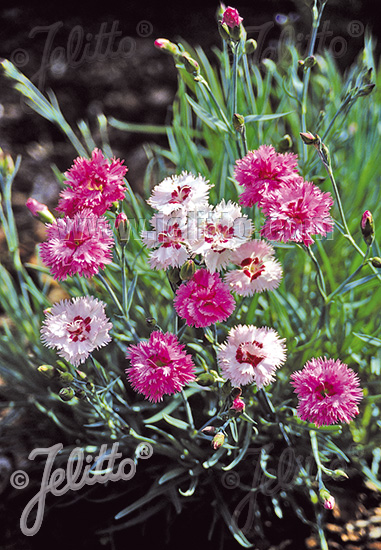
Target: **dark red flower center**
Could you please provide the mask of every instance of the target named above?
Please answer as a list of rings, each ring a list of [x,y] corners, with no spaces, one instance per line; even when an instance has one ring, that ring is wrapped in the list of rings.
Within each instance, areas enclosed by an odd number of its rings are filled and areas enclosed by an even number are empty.
[[[330,397],[336,394],[335,388],[334,387],[332,383],[326,382],[321,382],[316,388],[317,397],[320,401],[321,400],[325,399],[326,397]]]
[[[182,241],[182,232],[177,222],[168,228],[168,231],[161,231],[158,235],[158,241],[165,249],[171,246],[177,249],[180,248],[180,241]]]
[[[236,354],[236,360],[240,363],[248,363],[255,367],[264,359],[265,355],[261,351],[263,347],[263,344],[256,341],[241,343],[238,348]]]
[[[192,190],[190,186],[188,185],[184,185],[183,187],[179,186],[173,192],[172,190],[171,197],[172,197],[169,203],[181,203],[188,197]]]
[[[71,322],[67,324],[66,328],[69,334],[70,340],[74,342],[86,340],[91,329],[90,325],[91,321],[91,317],[87,317],[84,319],[80,316],[76,316]]]
[[[207,243],[211,243],[217,238],[220,243],[228,242],[234,235],[234,228],[227,225],[208,223],[205,229],[205,240]]]
[[[250,278],[250,282],[256,279],[264,272],[265,268],[264,264],[256,257],[251,259],[250,257],[245,259],[241,262],[241,266],[245,275]]]

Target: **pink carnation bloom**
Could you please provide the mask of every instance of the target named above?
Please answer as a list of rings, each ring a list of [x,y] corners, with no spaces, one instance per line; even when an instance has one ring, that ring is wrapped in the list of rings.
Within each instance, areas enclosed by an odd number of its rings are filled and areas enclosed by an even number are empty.
[[[187,220],[181,213],[177,216],[175,212],[172,216],[163,215],[160,211],[152,217],[151,224],[155,230],[151,231],[143,231],[141,234],[142,242],[149,248],[155,248],[150,254],[149,263],[152,269],[166,269],[169,267],[179,267],[185,263],[190,253],[187,239],[188,233]]]
[[[183,171],[180,175],[166,178],[162,182],[155,186],[147,203],[154,208],[166,215],[168,215],[177,210],[181,209],[185,213],[188,211],[199,211],[204,209],[208,209],[208,201],[209,191],[212,186],[203,178],[200,175],[196,176],[190,173]]]
[[[184,345],[179,343],[175,334],[153,331],[148,341],[143,341],[136,345],[129,346],[126,357],[130,359],[131,367],[125,370],[128,378],[134,389],[153,402],[161,401],[164,394],[169,395],[180,392],[185,385],[195,380],[195,367],[191,355],[184,351]]]
[[[108,333],[112,326],[105,314],[105,304],[97,299],[89,296],[74,298],[70,300],[62,300],[51,307],[47,313],[41,329],[41,340],[46,347],[58,349],[57,354],[75,366],[83,363],[92,351],[106,345],[111,339]]]
[[[65,174],[67,187],[60,194],[60,199],[56,210],[62,212],[68,216],[72,216],[77,212],[84,209],[91,209],[95,215],[101,215],[105,213],[113,203],[124,199],[126,190],[123,178],[128,168],[122,165],[123,161],[114,158],[110,161],[105,158],[99,149],[93,149],[91,160],[81,157],[74,160],[74,164]]]
[[[226,202],[223,200],[207,213],[205,220],[198,219],[201,223],[197,230],[197,240],[192,243],[192,251],[197,254],[201,254],[209,271],[218,271],[227,266],[230,261],[231,252],[239,247],[251,237],[254,228],[251,221],[247,216],[242,214],[241,208],[236,204],[230,201]]]
[[[46,225],[47,229],[47,240],[40,245],[40,253],[43,263],[49,267],[54,278],[60,280],[64,279],[77,273],[81,276],[91,278],[107,264],[111,263],[112,258],[111,249],[114,244],[112,231],[106,218],[96,216],[90,211],[82,211],[71,218],[67,217],[57,219],[55,223]]]
[[[281,154],[276,152],[273,146],[263,145],[256,150],[249,151],[247,155],[241,159],[237,160],[234,175],[239,184],[246,188],[240,196],[240,203],[246,206],[252,206],[257,203],[261,206],[262,199],[266,197],[268,193],[291,181],[298,175],[297,168],[297,155],[291,153]]]
[[[226,320],[233,313],[235,306],[235,301],[230,293],[229,288],[221,279],[218,273],[211,273],[205,269],[198,269],[189,281],[183,282],[177,290],[174,305],[179,316],[185,319],[188,325],[198,327],[207,327],[214,323]]]
[[[270,240],[287,242],[289,241],[302,242],[307,246],[314,242],[310,235],[326,235],[326,233],[332,231],[334,222],[330,215],[330,208],[333,203],[333,198],[329,192],[324,193],[313,183],[305,181],[300,177],[287,185],[269,194],[261,204],[264,212],[268,217],[261,231],[262,235]]]
[[[243,20],[243,19],[239,14],[238,10],[229,6],[225,10],[223,14],[221,23],[227,25],[231,28],[233,28],[240,25]]]
[[[217,356],[218,361],[223,377],[231,381],[233,385],[238,386],[255,383],[258,389],[269,384],[275,380],[275,370],[286,361],[286,350],[284,345],[285,339],[280,339],[278,334],[274,329],[266,327],[258,328],[252,325],[238,325],[230,330],[228,334],[227,341],[219,346],[219,350]]]
[[[265,290],[273,290],[278,287],[282,276],[282,268],[279,262],[273,258],[274,254],[274,250],[271,245],[262,240],[252,240],[242,245],[231,254],[230,261],[239,268],[228,272],[225,276],[225,280],[236,294],[243,296],[250,296],[257,292],[261,292]]]
[[[357,374],[345,364],[337,360],[329,359],[320,357],[309,360],[301,371],[294,372],[291,376],[292,380],[291,384],[295,387],[295,391],[298,395],[299,402],[297,412],[298,416],[303,420],[315,423],[317,427],[333,424],[337,422],[344,422],[349,423],[359,412],[357,404],[362,398],[362,392]]]

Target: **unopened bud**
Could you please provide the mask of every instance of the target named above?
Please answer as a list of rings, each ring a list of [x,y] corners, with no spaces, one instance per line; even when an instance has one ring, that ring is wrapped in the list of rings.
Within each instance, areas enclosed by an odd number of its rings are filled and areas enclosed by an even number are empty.
[[[224,41],[230,41],[230,35],[228,26],[220,21],[218,23],[218,27],[219,33],[221,37]]]
[[[248,39],[245,43],[245,51],[246,55],[250,55],[252,54],[256,51],[257,47],[257,42],[253,39]]]
[[[245,128],[245,123],[244,116],[240,115],[242,114],[234,113],[233,116],[233,126],[236,131],[242,134],[244,132]]]
[[[86,392],[82,389],[76,389],[74,393],[75,393],[75,397],[79,398],[77,399],[82,399],[82,400],[86,399]]]
[[[225,440],[225,436],[222,432],[218,432],[214,437],[212,441],[212,446],[214,450],[216,450],[222,446]]]
[[[121,211],[117,216],[115,220],[115,227],[117,231],[118,239],[119,243],[123,246],[129,241],[130,231],[130,223],[125,213]]]
[[[201,431],[207,435],[214,435],[216,432],[217,428],[215,426],[209,425],[202,429]]]
[[[192,74],[197,74],[201,71],[200,70],[198,62],[191,57],[188,52],[184,52],[180,54],[180,59],[178,60],[182,61],[187,71],[188,72]]]
[[[241,396],[242,392],[241,388],[239,387],[234,387],[231,392],[231,396],[233,400]]]
[[[81,380],[86,381],[87,379],[87,374],[82,371],[78,369],[76,369],[76,373],[77,375]]]
[[[371,264],[376,268],[381,268],[381,258],[379,257],[373,257],[371,260]]]
[[[358,94],[356,95],[361,96],[366,96],[370,94],[373,90],[375,88],[375,84],[374,83],[372,84],[368,84],[359,90]]]
[[[37,217],[44,223],[55,223],[55,218],[46,205],[41,203],[35,199],[30,197],[27,200],[25,204],[33,215],[33,216]]]
[[[177,45],[168,40],[164,38],[158,38],[160,39],[156,39],[154,43],[155,47],[172,55],[176,57],[181,53]]]
[[[211,374],[207,372],[205,372],[201,374],[196,378],[196,382],[201,386],[205,387],[213,385],[215,382],[215,377]]]
[[[305,69],[310,68],[312,68],[316,63],[316,58],[312,55],[305,59],[303,64]]]
[[[152,317],[147,317],[146,320],[145,320],[148,327],[155,327],[157,323],[156,319]]]
[[[336,480],[337,480],[344,479],[342,478],[348,479],[348,476],[344,470],[340,469],[337,469],[333,471],[332,478]]]
[[[303,141],[306,145],[309,145],[317,143],[320,139],[316,134],[315,137],[312,133],[307,131],[308,132],[301,132],[300,135]]]
[[[37,370],[46,377],[46,378],[51,379],[57,378],[58,372],[56,368],[51,365],[44,364],[44,365],[39,366]]]
[[[70,401],[75,395],[73,388],[69,387],[63,387],[59,392],[59,397],[64,401]]]
[[[374,238],[374,225],[372,213],[368,210],[366,210],[363,214],[361,220],[360,226],[364,241],[369,247],[372,243]]]
[[[238,416],[244,412],[245,408],[245,404],[243,400],[239,397],[235,398],[232,405],[230,408],[230,412],[235,416],[236,415]]]
[[[0,147],[0,172],[4,173],[4,175],[12,174],[14,171],[15,167],[14,162],[12,158],[9,154],[4,154],[3,150]]]
[[[180,277],[182,281],[186,281],[190,280],[193,276],[195,272],[195,264],[193,260],[187,260],[183,265],[180,270]]]
[[[173,267],[168,270],[168,273],[167,271],[169,281],[174,285],[175,285],[181,282],[180,275],[180,271],[177,267]]]
[[[291,136],[289,134],[285,134],[279,142],[278,145],[278,151],[281,153],[283,153],[291,149],[291,148],[293,144]]]
[[[332,510],[334,508],[335,504],[335,500],[333,496],[330,496],[329,498],[324,501],[324,508],[330,510]]]
[[[58,379],[64,386],[68,386],[73,382],[74,378],[69,372],[63,372],[59,370],[58,371]]]

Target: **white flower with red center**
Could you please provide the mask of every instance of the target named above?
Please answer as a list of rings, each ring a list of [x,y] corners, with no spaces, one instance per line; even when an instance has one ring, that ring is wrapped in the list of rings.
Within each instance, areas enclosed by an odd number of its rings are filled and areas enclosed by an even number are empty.
[[[262,240],[252,240],[242,245],[231,254],[230,261],[238,267],[225,275],[225,280],[236,294],[243,296],[248,296],[252,295],[256,292],[261,292],[265,290],[273,290],[278,287],[282,277],[282,268],[280,264],[274,257],[274,250],[271,245]]]
[[[112,326],[105,314],[105,304],[97,299],[89,296],[85,296],[61,301],[55,304],[46,312],[46,316],[41,329],[41,340],[45,346],[57,349],[57,354],[75,366],[83,363],[92,351],[106,345],[111,339],[108,333]]]
[[[155,186],[147,203],[154,208],[165,215],[169,215],[173,212],[180,209],[185,212],[202,210],[208,207],[208,201],[209,191],[212,186],[209,182],[200,176],[196,176],[190,173],[183,171],[180,175],[166,178],[162,182]]]
[[[286,361],[286,349],[284,343],[286,339],[280,339],[278,334],[274,329],[266,327],[258,328],[252,325],[240,325],[231,329],[228,334],[227,341],[219,346],[219,350],[217,356],[219,366],[223,377],[231,381],[234,386],[240,386],[248,384],[255,383],[258,389],[269,384],[275,380],[275,371]]]
[[[230,263],[231,252],[239,247],[249,239],[254,229],[251,220],[247,216],[242,214],[241,208],[236,204],[230,201],[226,202],[223,200],[207,213],[205,219],[198,229],[197,240],[191,244],[193,253],[203,255],[207,269],[212,272],[219,271]]]
[[[182,214],[169,216],[164,215],[161,213],[156,213],[151,220],[151,224],[154,230],[150,231],[143,231],[141,234],[142,241],[147,247],[153,249],[150,253],[149,263],[152,269],[166,269],[169,267],[180,267],[188,259],[190,252],[187,238],[188,234],[187,220]]]

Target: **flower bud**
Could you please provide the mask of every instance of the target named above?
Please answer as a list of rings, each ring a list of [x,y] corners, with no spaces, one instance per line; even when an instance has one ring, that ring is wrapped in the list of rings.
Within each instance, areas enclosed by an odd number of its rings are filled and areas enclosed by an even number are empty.
[[[236,131],[242,134],[244,132],[245,128],[245,123],[244,116],[240,115],[242,114],[234,113],[233,118],[233,126]]]
[[[218,27],[219,33],[221,37],[224,41],[230,41],[230,36],[229,29],[227,25],[222,23],[222,21],[219,21],[218,23]]]
[[[58,371],[58,379],[62,384],[64,386],[68,386],[73,382],[74,378],[69,372],[63,372],[59,370]]]
[[[359,90],[358,94],[356,95],[361,96],[366,96],[370,94],[373,90],[375,88],[375,84],[373,82],[372,84],[368,84]]]
[[[361,225],[360,223],[361,231],[365,242],[369,247],[372,243],[374,238],[374,225],[372,213],[368,210],[367,210],[362,214]]]
[[[86,381],[87,379],[87,374],[82,371],[78,369],[76,369],[77,376],[83,381]]]
[[[381,258],[379,257],[373,257],[371,260],[371,264],[376,268],[381,268]]]
[[[156,319],[152,317],[147,317],[145,321],[146,321],[146,325],[151,328],[155,327],[157,323]]]
[[[217,428],[215,426],[209,425],[202,429],[201,431],[207,435],[214,435],[216,432]]]
[[[327,509],[332,510],[334,508],[335,504],[335,500],[333,496],[330,496],[329,498],[324,501],[324,508]]]
[[[180,271],[177,267],[173,267],[168,270],[168,278],[170,282],[174,285],[175,285],[181,282],[180,275]]]
[[[308,132],[301,132],[300,135],[303,141],[306,145],[309,145],[314,144],[318,142],[320,138],[315,134],[315,136],[310,132],[306,131]]]
[[[278,151],[281,153],[288,152],[286,151],[290,150],[293,144],[292,139],[289,134],[285,134],[279,142],[278,145]]]
[[[193,260],[187,260],[183,265],[180,270],[180,277],[182,281],[186,281],[190,280],[193,276],[195,272],[195,264]]]
[[[82,389],[76,389],[74,393],[77,398],[82,400],[86,399],[86,392]]]
[[[155,47],[172,55],[176,57],[180,54],[180,51],[177,45],[164,38],[158,38],[160,39],[156,39],[154,43]]]
[[[222,24],[225,24],[229,27],[233,29],[240,26],[243,20],[242,16],[241,18],[237,9],[231,7],[227,7],[223,13],[222,18]]]
[[[69,387],[63,387],[59,392],[59,397],[64,401],[70,401],[75,395],[73,388]]]
[[[245,51],[246,55],[250,55],[252,54],[256,51],[257,47],[257,42],[253,39],[248,39],[245,43]]]
[[[198,62],[191,57],[188,52],[182,52],[179,57],[179,61],[183,61],[185,68],[189,73],[193,74],[197,74],[201,71],[200,70]]]
[[[121,211],[117,216],[115,220],[115,227],[117,231],[118,239],[119,243],[123,246],[129,241],[130,231],[130,223],[125,213]]]
[[[34,216],[39,218],[43,223],[55,223],[55,219],[52,213],[51,213],[46,205],[41,203],[35,199],[30,197],[27,200],[25,204]]]
[[[316,63],[316,58],[312,55],[311,55],[304,60],[303,64],[305,69],[310,68],[312,68]]]
[[[344,470],[340,469],[337,469],[333,471],[332,478],[336,480],[337,480],[344,479],[342,478],[348,479],[348,476]]]
[[[245,404],[243,400],[239,397],[238,397],[236,398],[235,398],[231,407],[230,406],[230,411],[234,416],[236,415],[238,416],[244,412],[245,408]]]
[[[207,372],[205,372],[201,374],[196,378],[196,382],[201,386],[205,387],[213,385],[215,382],[215,377],[211,374]]]
[[[51,379],[57,378],[58,372],[56,368],[51,365],[44,364],[44,365],[39,366],[37,370],[46,377],[46,378]]]
[[[6,176],[13,173],[15,168],[14,162],[12,158],[9,154],[4,154],[3,150],[0,147],[0,173],[4,174]]]
[[[218,432],[214,437],[212,441],[212,446],[214,450],[216,450],[222,446],[225,440],[225,436],[222,432]]]
[[[242,391],[240,387],[234,387],[231,392],[231,396],[233,400],[241,396],[242,392]]]

